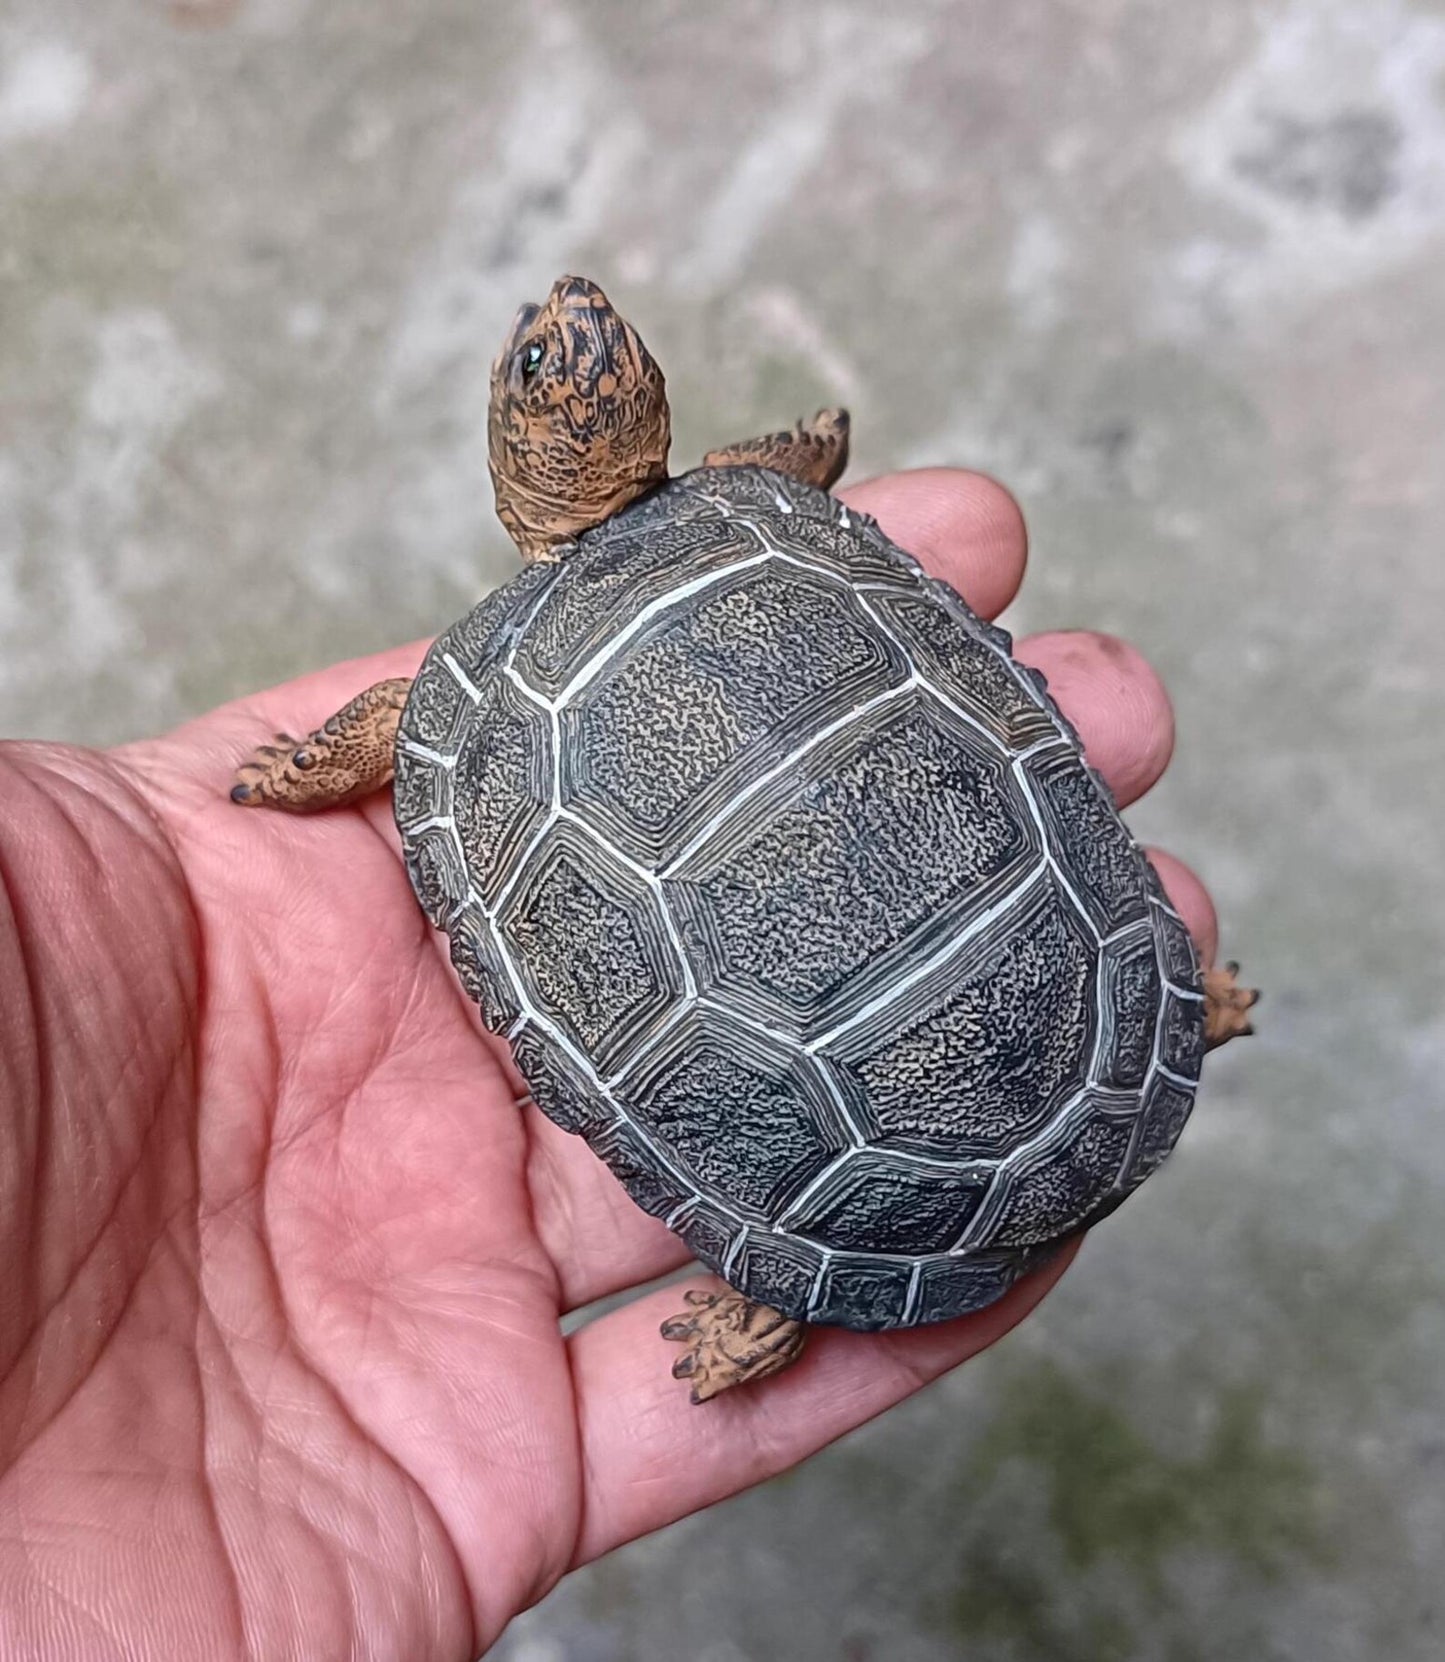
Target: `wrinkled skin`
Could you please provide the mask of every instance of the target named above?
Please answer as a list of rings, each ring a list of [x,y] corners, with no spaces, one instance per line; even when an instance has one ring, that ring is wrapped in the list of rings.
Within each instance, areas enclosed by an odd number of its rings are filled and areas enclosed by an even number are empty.
[[[562,1338],[559,1314],[679,1265],[679,1242],[634,1208],[587,1147],[516,1104],[506,1061],[481,1029],[406,884],[384,797],[309,820],[237,812],[224,795],[234,757],[260,726],[305,730],[365,683],[415,668],[415,645],[241,701],[160,740],[109,753],[42,745],[0,746],[0,866],[10,915],[0,925],[0,1262],[0,1655],[76,1657],[365,1657],[468,1662],[569,1568],[785,1468],[999,1338],[1043,1296],[1063,1261],[989,1310],[940,1327],[893,1334],[817,1333],[801,1361],[766,1385],[694,1409],[670,1377],[658,1323],[677,1306],[676,1288],[642,1297]],[[990,615],[1007,602],[1023,570],[1023,527],[1007,494],[979,476],[932,470],[845,493]],[[1168,759],[1173,725],[1159,681],[1121,642],[1072,633],[1025,643],[1124,803],[1147,790]],[[1163,878],[1207,954],[1214,945],[1209,901],[1183,867],[1161,858]]]

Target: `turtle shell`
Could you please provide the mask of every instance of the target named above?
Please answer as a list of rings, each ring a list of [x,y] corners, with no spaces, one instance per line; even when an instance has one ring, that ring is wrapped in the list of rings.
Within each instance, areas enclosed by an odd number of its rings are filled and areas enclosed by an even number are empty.
[[[796,1318],[868,1329],[937,1321],[983,1305],[1134,1188],[1173,1147],[1192,1106],[1203,1043],[1203,1001],[1191,942],[1039,677],[1010,658],[1010,640],[831,495],[752,467],[695,470],[583,536],[558,564],[530,566],[437,640],[417,677],[399,730],[395,803],[407,866],[424,911],[449,934],[454,965],[492,1030],[506,1037],[542,1111],[589,1142],[645,1210],[660,1217],[732,1285]]]

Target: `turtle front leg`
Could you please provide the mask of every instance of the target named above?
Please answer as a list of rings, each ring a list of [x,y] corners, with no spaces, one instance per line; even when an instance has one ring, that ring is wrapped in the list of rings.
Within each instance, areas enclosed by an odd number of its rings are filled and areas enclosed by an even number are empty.
[[[1224,965],[1205,970],[1203,980],[1205,1003],[1205,1042],[1207,1048],[1213,1049],[1238,1036],[1249,1036],[1255,1031],[1248,1015],[1259,999],[1259,990],[1239,986],[1236,981],[1240,965],[1232,961]]]
[[[708,453],[703,460],[703,466],[762,466],[822,489],[829,489],[843,473],[848,459],[850,420],[847,410],[829,409],[818,412],[811,422],[800,422],[793,428],[744,441]]]
[[[230,794],[232,801],[247,807],[262,806],[293,812],[313,812],[347,803],[383,787],[393,778],[393,752],[398,724],[411,684],[410,678],[393,678],[369,687],[300,742],[285,734],[276,734],[277,744],[260,746],[238,769]]]
[[[801,1354],[806,1336],[805,1325],[728,1288],[717,1293],[694,1289],[683,1295],[689,1310],[661,1325],[662,1337],[687,1344],[688,1349],[671,1367],[674,1378],[691,1380],[691,1399],[694,1404],[705,1402],[729,1387],[766,1378],[791,1364]]]

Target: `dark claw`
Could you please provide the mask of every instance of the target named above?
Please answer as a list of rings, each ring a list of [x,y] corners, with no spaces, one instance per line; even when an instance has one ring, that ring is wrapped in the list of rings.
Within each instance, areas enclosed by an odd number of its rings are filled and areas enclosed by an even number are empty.
[[[684,1302],[694,1307],[709,1307],[716,1302],[717,1295],[701,1289],[690,1289],[683,1294]]]
[[[690,1352],[678,1358],[671,1367],[672,1378],[679,1379],[689,1378],[694,1374],[697,1363],[696,1356]]]
[[[238,783],[232,787],[230,794],[231,800],[239,804],[249,804],[251,787],[243,783]]]
[[[689,1317],[674,1317],[662,1323],[659,1332],[666,1340],[685,1341],[695,1336],[696,1330],[695,1324]]]

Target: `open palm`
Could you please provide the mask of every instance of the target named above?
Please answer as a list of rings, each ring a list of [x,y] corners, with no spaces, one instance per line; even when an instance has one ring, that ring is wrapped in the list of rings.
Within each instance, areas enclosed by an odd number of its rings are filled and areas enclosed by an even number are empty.
[[[672,1379],[658,1323],[678,1307],[676,1290],[647,1294],[563,1336],[561,1315],[684,1263],[680,1242],[633,1207],[598,1160],[526,1106],[503,1052],[483,1031],[409,890],[383,799],[305,820],[237,811],[225,798],[232,766],[266,730],[304,730],[366,683],[415,668],[415,647],[328,671],[223,709],[163,739],[107,753],[38,745],[0,747],[0,871],[12,918],[0,918],[0,1251],[0,1646],[27,1655],[471,1658],[572,1566],[786,1467],[995,1340],[1041,1298],[1061,1264],[973,1318],[901,1335],[820,1334],[788,1374],[696,1409]],[[980,476],[932,469],[845,493],[990,616],[1008,602],[1023,572],[1023,529],[1008,495]],[[1173,730],[1163,689],[1135,653],[1105,637],[1070,633],[1026,643],[1123,803],[1147,790],[1168,760]],[[1160,862],[1173,896],[1208,953],[1214,922],[1202,889],[1176,862]]]

